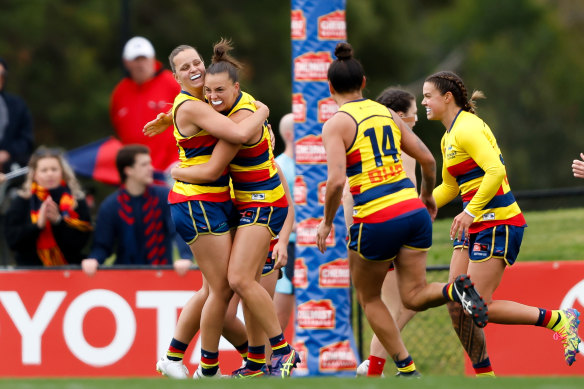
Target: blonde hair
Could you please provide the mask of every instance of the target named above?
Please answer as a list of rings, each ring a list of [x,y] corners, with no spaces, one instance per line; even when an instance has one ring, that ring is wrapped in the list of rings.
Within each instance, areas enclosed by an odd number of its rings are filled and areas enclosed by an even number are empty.
[[[82,191],[81,186],[74,173],[72,168],[65,159],[63,153],[60,149],[50,148],[41,145],[32,155],[29,161],[27,175],[21,189],[19,190],[18,194],[24,198],[30,198],[32,194],[32,185],[38,164],[41,159],[49,158],[53,158],[58,161],[62,171],[63,179],[69,188],[73,197],[76,199],[83,199],[86,194]]]

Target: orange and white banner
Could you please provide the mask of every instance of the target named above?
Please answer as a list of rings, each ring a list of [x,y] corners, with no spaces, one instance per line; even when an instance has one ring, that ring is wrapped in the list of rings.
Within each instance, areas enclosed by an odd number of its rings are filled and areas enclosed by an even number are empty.
[[[80,377],[103,376],[156,376],[155,366],[157,359],[166,352],[182,307],[202,283],[201,272],[192,270],[182,278],[172,270],[104,270],[90,278],[79,270],[9,270],[0,272],[0,377],[76,376]],[[227,375],[241,365],[241,357],[229,343],[222,339],[220,346],[220,368]],[[201,360],[198,333],[188,349],[184,361],[192,374]],[[292,334],[286,334],[292,340]]]

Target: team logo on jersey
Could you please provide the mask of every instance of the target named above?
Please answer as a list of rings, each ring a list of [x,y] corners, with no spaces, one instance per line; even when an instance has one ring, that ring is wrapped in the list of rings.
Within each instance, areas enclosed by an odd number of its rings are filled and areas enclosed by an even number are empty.
[[[291,10],[291,40],[306,40],[306,19],[303,10]]]
[[[490,244],[485,243],[481,243],[475,242],[472,249],[471,255],[472,259],[487,258],[490,254]]]
[[[262,201],[260,200],[265,200],[265,194],[263,193],[255,193],[251,195],[251,199],[253,200]]]
[[[327,97],[318,101],[318,120],[320,123],[324,123],[338,111],[338,106],[335,101],[331,97]]]
[[[300,328],[317,329],[331,329],[335,328],[335,308],[331,299],[326,299],[322,300],[311,300],[305,303],[298,305],[297,310],[297,323]]]
[[[256,210],[254,209],[250,209],[248,210],[240,211],[240,222],[245,223],[252,223],[255,218]]]
[[[346,30],[345,11],[338,10],[322,16],[318,18],[318,40],[346,40]]]
[[[319,350],[319,371],[323,372],[345,370],[350,370],[354,371],[357,367],[357,360],[348,340],[342,341],[327,345]]]
[[[487,213],[482,216],[482,220],[484,221],[495,220],[495,213],[493,212],[489,212],[491,213]]]

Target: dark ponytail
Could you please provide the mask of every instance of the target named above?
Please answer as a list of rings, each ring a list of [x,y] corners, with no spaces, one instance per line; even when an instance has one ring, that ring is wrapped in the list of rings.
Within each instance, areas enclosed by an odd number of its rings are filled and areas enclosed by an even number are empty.
[[[334,54],[337,59],[332,62],[328,70],[327,77],[335,91],[339,93],[346,93],[360,90],[362,85],[364,74],[363,68],[359,61],[353,58],[353,48],[348,42],[339,42],[335,49]]]

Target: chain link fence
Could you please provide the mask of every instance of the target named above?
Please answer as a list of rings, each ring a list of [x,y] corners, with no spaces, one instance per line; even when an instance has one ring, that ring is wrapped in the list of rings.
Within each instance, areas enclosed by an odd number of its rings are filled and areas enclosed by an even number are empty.
[[[402,338],[419,371],[424,375],[437,375],[460,376],[464,375],[464,351],[452,327],[451,321],[446,306],[440,306],[416,314],[406,326],[402,332]],[[353,298],[353,326],[358,349],[363,360],[369,357],[369,346],[373,333],[355,298]],[[427,268],[427,282],[445,282],[448,278],[448,266],[436,266]],[[385,375],[390,376],[396,373],[395,365],[389,360],[385,366]]]

